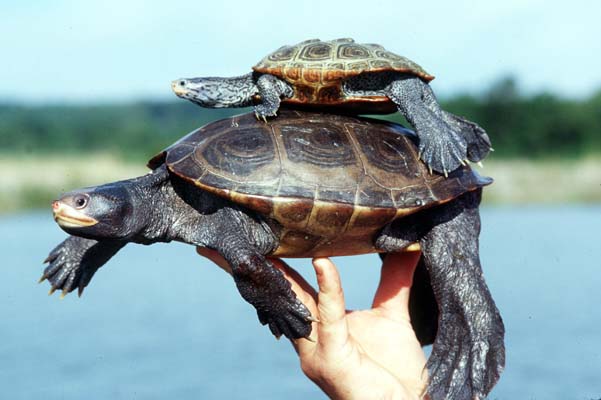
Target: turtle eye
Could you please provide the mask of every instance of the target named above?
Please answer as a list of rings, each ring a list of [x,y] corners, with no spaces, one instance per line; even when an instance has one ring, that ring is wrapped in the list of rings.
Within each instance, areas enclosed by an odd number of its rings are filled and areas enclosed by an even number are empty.
[[[87,205],[88,201],[88,196],[84,195],[76,195],[73,200],[76,208],[78,209],[82,209],[83,208]]]
[[[179,84],[181,87],[185,87],[186,86],[186,82],[185,80],[181,80],[180,79]]]

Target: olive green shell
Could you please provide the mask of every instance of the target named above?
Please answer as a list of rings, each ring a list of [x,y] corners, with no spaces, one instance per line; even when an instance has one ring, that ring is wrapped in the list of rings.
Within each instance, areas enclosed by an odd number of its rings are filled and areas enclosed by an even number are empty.
[[[360,96],[356,98],[346,98],[341,90],[342,80],[349,77],[368,72],[379,72],[392,71],[415,75],[427,82],[435,78],[416,63],[407,58],[388,51],[378,44],[363,44],[355,43],[353,39],[346,38],[329,41],[322,41],[318,39],[307,40],[292,46],[284,46],[262,59],[253,69],[258,73],[274,75],[289,82],[295,90],[292,98],[283,99],[283,103],[304,104],[317,104],[329,106],[342,106],[347,108],[360,107],[359,103],[371,103],[367,105],[373,111],[374,107],[383,107],[390,112],[395,110],[388,98],[384,96]],[[387,108],[384,104],[376,103],[389,103]]]
[[[421,209],[446,202],[464,193],[489,184],[491,180],[480,176],[466,166],[453,172],[448,179],[440,175],[432,175],[418,157],[416,146],[412,141],[412,132],[398,125],[371,119],[362,119],[332,114],[312,113],[282,109],[278,117],[266,123],[257,120],[252,113],[213,122],[189,134],[150,161],[149,165],[152,169],[165,162],[170,171],[202,189],[255,211],[270,221],[277,221],[280,243],[275,255],[288,256],[361,254],[375,251],[370,237],[390,221],[413,213]]]

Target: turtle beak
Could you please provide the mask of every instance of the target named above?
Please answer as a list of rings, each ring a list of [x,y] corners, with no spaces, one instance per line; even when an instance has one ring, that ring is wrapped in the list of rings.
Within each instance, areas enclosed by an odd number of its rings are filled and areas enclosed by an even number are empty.
[[[55,200],[52,204],[53,217],[57,224],[63,228],[76,228],[92,226],[98,223],[98,221],[69,205],[59,200]]]
[[[173,91],[176,95],[181,97],[184,96],[188,93],[187,82],[185,79],[179,79],[171,82],[171,87]]]

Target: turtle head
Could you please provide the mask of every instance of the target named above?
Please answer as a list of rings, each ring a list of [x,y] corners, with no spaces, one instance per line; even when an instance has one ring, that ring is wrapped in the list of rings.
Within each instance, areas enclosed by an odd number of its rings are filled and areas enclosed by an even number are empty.
[[[113,238],[127,238],[137,231],[135,227],[136,221],[132,196],[121,181],[100,186],[81,189],[64,194],[52,203],[53,216],[58,225],[69,234],[96,239]]]
[[[251,102],[252,91],[255,87],[250,74],[241,77],[229,78],[208,77],[194,78],[181,78],[171,82],[172,91],[178,96],[191,101],[203,107],[212,108],[222,108],[248,106]]]

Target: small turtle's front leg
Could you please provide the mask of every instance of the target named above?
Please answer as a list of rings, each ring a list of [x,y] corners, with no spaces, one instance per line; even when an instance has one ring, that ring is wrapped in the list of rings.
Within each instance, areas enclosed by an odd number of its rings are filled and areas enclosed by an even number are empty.
[[[117,252],[126,244],[125,242],[108,240],[98,241],[74,236],[70,236],[51,251],[45,261],[50,264],[45,269],[40,282],[47,279],[51,285],[50,294],[57,290],[62,290],[62,297],[77,288],[80,296],[84,289],[89,283],[96,271],[103,265]]]
[[[293,92],[292,88],[284,81],[268,74],[263,74],[258,78],[256,83],[261,99],[261,103],[255,106],[254,109],[257,119],[262,119],[267,123],[266,116],[276,116],[277,110],[279,109],[281,101],[281,96],[290,97],[292,96]]]

